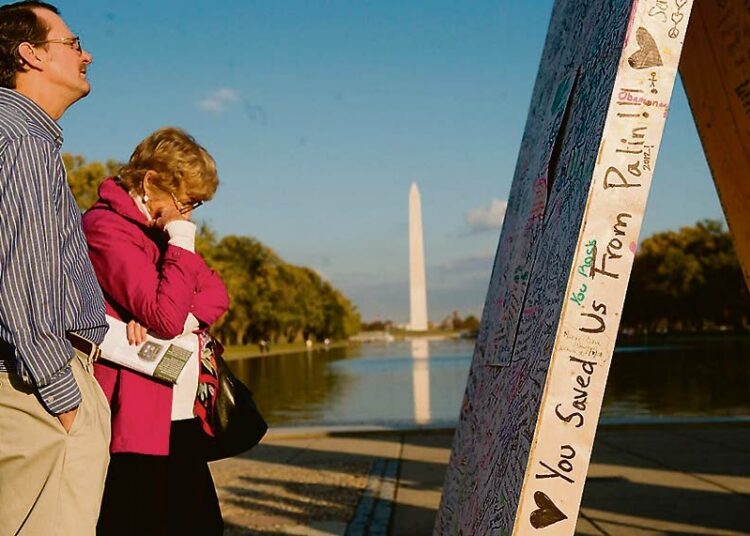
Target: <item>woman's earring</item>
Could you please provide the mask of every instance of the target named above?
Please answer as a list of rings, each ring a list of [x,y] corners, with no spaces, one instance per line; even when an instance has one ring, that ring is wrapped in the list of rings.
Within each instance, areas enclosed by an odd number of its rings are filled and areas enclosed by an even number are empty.
[[[144,194],[142,197],[143,202],[145,203],[149,201],[149,198],[147,194]]]

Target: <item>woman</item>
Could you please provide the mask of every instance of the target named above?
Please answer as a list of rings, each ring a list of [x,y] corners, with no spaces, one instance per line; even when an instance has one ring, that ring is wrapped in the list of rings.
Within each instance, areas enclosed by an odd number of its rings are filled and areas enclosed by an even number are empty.
[[[107,314],[128,323],[128,337],[131,344],[142,342],[146,328],[160,338],[171,339],[183,333],[195,332],[204,341],[200,334],[228,309],[228,296],[222,281],[194,251],[195,225],[189,221],[193,210],[212,197],[219,182],[212,157],[186,133],[176,128],[162,128],[141,141],[117,177],[105,180],[99,188],[99,201],[83,216],[83,226],[89,246],[89,253],[106,299]],[[112,407],[111,457],[97,533],[105,535],[128,534],[222,534],[223,526],[216,492],[201,446],[207,436],[210,400],[195,401],[200,382],[211,380],[201,373],[199,351],[189,360],[175,387],[101,360],[95,364],[95,373]]]

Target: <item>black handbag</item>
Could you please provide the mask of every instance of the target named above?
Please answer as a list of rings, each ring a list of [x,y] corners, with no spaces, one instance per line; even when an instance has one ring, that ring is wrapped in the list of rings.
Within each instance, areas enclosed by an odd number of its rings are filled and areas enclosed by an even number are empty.
[[[214,437],[209,437],[206,452],[207,461],[212,461],[235,456],[248,450],[258,444],[265,434],[268,428],[267,424],[257,408],[251,392],[231,371],[222,357],[220,349],[214,353],[217,369],[218,383],[213,420]]]

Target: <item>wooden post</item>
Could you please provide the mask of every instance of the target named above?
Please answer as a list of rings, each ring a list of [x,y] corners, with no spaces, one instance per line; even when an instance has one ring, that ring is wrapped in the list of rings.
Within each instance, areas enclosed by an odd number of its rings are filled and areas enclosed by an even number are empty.
[[[750,286],[750,14],[746,2],[739,0],[697,1],[687,35],[680,70],[696,124],[727,221],[734,240],[735,247],[746,281]]]
[[[689,0],[558,0],[555,4],[531,104],[486,301],[435,528],[435,534],[522,534],[573,535],[604,391],[645,206],[693,1]]]

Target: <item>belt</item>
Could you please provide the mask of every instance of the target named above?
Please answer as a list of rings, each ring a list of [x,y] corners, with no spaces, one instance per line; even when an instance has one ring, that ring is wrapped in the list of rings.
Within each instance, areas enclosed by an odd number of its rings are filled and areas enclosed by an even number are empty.
[[[73,332],[67,332],[65,336],[74,348],[79,351],[90,357],[92,361],[97,361],[101,354],[101,351],[98,345],[79,335]]]

